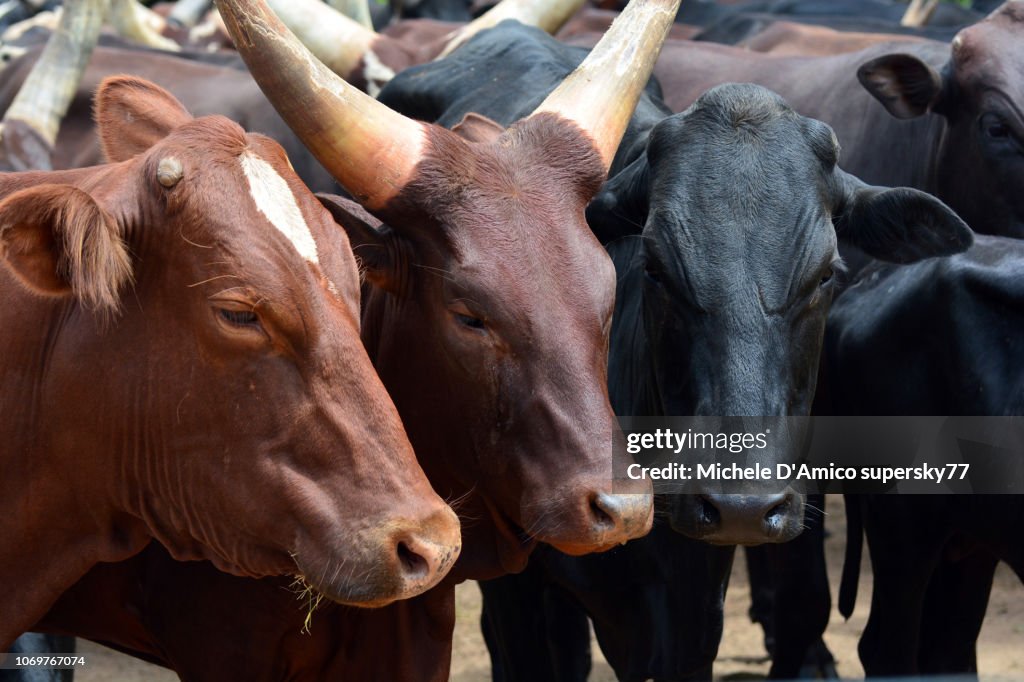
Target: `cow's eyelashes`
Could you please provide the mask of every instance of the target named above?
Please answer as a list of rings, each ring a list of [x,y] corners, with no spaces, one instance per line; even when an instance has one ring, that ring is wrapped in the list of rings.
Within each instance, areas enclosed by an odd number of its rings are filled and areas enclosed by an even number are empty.
[[[1012,142],[1019,143],[1019,139],[1012,128],[1005,119],[997,114],[991,113],[986,113],[979,119],[979,126],[983,135],[992,141],[1000,143]]]
[[[218,308],[218,313],[223,320],[232,326],[241,327],[259,327],[259,316],[252,310],[239,310],[223,308]]]
[[[987,136],[998,139],[1009,137],[1011,133],[1009,126],[999,117],[993,114],[985,114],[981,120],[981,127]]]
[[[468,307],[463,301],[457,301],[450,305],[450,311],[455,321],[459,326],[478,332],[487,331],[487,325],[484,319],[475,314]]]
[[[458,313],[454,313],[456,320],[462,325],[471,329],[480,330],[486,330],[486,325],[482,319],[469,315]]]

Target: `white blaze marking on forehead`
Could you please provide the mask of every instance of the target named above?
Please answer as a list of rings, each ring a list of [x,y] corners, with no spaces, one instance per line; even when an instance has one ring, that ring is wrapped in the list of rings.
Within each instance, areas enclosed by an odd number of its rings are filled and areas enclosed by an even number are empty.
[[[249,184],[250,193],[258,209],[274,227],[284,234],[303,258],[312,263],[319,265],[317,245],[286,181],[265,161],[254,154],[247,152],[240,155],[240,163]]]

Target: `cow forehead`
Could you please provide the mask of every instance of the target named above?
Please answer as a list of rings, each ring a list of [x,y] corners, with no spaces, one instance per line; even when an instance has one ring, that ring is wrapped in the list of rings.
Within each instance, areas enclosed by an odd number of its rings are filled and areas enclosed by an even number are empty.
[[[775,310],[784,306],[795,286],[820,268],[823,261],[835,257],[836,238],[830,219],[827,181],[831,171],[804,141],[793,138],[747,145],[697,144],[667,169],[659,168],[652,177],[651,212],[643,233],[649,250],[666,270],[664,274],[686,283],[697,304],[710,309],[735,292],[737,287],[755,285],[767,306]]]
[[[755,137],[714,138],[698,135],[673,153],[652,164],[651,209],[685,217],[688,230],[710,232],[700,238],[707,243],[738,238],[756,243],[759,234],[736,234],[736,230],[749,230],[752,226],[768,240],[775,234],[787,236],[818,227],[812,222],[828,211],[828,182],[833,169],[820,158],[799,126],[794,123]]]
[[[248,150],[240,155],[239,162],[247,182],[250,195],[258,210],[291,244],[302,258],[313,264],[319,265],[319,257],[317,245],[309,226],[298,205],[294,195],[284,178],[266,161],[253,152]]]
[[[615,277],[610,258],[588,228],[581,208],[570,212],[536,210],[534,206],[526,205],[495,214],[478,223],[477,229],[460,230],[453,240],[453,258],[448,268],[453,278],[454,290],[508,313],[525,324],[528,311],[535,310],[550,318],[558,317],[559,309],[571,317],[601,315],[610,310],[614,300]],[[479,221],[483,216],[475,214],[474,219]]]
[[[994,77],[1021,83],[1024,66],[1024,2],[1006,3],[1018,6],[1007,11],[997,11],[988,19],[960,31],[951,43],[953,61],[961,76],[985,79]]]

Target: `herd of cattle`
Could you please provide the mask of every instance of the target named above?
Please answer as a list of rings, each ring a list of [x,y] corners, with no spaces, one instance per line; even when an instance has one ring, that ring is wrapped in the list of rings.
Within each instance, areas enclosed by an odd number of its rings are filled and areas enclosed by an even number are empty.
[[[0,410],[0,652],[27,646],[26,631],[86,637],[172,669],[185,680],[447,680],[459,581],[481,580],[484,631],[496,681],[585,681],[590,669],[590,628],[619,680],[709,679],[723,631],[723,600],[736,545],[748,545],[775,677],[835,673],[822,639],[832,603],[824,564],[822,498],[798,494],[654,496],[647,481],[613,487],[609,469],[617,415],[1021,415],[1024,405],[1024,0],[933,5],[927,25],[902,26],[906,5],[893,0],[641,0],[583,7],[583,0],[506,0],[490,8],[460,0],[407,0],[386,17],[384,4],[309,0],[218,0],[214,12],[191,0],[151,10],[131,0],[67,0],[60,12],[38,12],[45,3],[18,0],[1,6],[0,144]],[[1024,504],[1018,496],[879,496],[848,496],[847,566],[839,593],[840,611],[851,611],[864,535],[874,571],[871,612],[858,652],[868,675],[976,672],[975,646],[997,562],[1004,561],[1024,580]]]

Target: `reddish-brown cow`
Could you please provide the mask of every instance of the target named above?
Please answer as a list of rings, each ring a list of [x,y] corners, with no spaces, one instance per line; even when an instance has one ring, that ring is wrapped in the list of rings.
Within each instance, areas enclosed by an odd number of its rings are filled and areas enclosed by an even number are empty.
[[[856,51],[884,42],[903,41],[911,43],[925,40],[913,36],[873,33],[840,31],[822,26],[817,26],[787,21],[775,21],[762,31],[737,43],[736,46],[757,52],[769,53],[781,56],[824,56]]]
[[[612,493],[610,447],[616,424],[605,387],[608,329],[615,292],[612,264],[585,223],[584,208],[601,183],[667,29],[670,0],[646,0],[602,41],[602,46],[531,115],[506,130],[485,119],[468,119],[456,132],[404,118],[344,82],[309,54],[259,0],[220,1],[221,13],[253,75],[282,116],[347,190],[384,223],[379,230],[338,202],[326,202],[349,234],[371,286],[364,304],[364,342],[399,410],[435,490],[460,502],[473,523],[466,525],[467,547],[460,560],[460,577],[481,577],[519,569],[535,541],[545,541],[573,554],[602,550],[647,532],[651,519],[651,496],[646,485],[627,495]],[[656,29],[644,33],[636,24],[659,22]]]
[[[123,77],[106,82],[98,94],[97,117],[110,165],[73,171],[16,173],[0,176],[0,286],[5,304],[0,309],[0,436],[2,460],[0,534],[0,651],[40,618],[64,590],[96,564],[130,558],[155,538],[178,560],[203,559],[240,576],[296,575],[337,602],[376,606],[418,594],[442,579],[461,548],[457,518],[433,491],[417,465],[403,427],[359,340],[358,273],[345,234],[296,177],[279,146],[220,117],[193,119],[168,93],[144,81]]]

